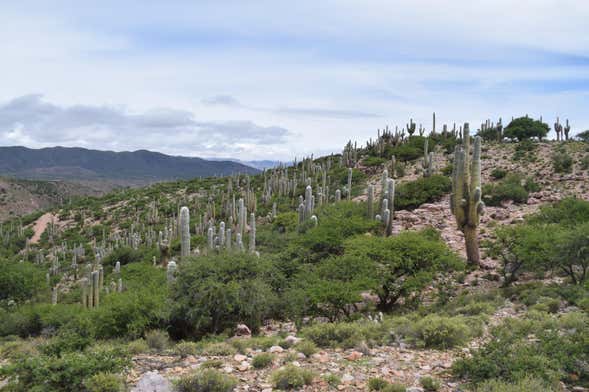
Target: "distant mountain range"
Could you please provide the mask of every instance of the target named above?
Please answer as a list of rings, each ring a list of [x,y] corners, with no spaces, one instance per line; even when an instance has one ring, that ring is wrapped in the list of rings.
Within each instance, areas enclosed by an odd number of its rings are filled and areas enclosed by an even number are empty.
[[[103,151],[78,148],[57,147],[38,149],[31,149],[24,147],[0,147],[0,175],[29,179],[56,180],[113,181],[121,184],[128,182],[136,184],[178,179],[188,179],[197,177],[220,176],[241,173],[253,174],[258,173],[258,169],[233,161],[207,160],[198,158],[171,156],[160,153],[143,150],[124,152]]]

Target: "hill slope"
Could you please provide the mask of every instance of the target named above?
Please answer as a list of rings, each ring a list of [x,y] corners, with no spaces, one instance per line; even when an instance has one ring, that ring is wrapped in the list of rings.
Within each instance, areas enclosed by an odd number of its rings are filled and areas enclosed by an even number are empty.
[[[90,150],[82,148],[70,148],[58,147],[39,149],[31,149],[23,147],[0,147],[0,174],[24,178],[36,179],[91,180],[139,180],[147,182],[175,179],[182,179],[239,173],[256,174],[258,170],[239,163],[227,161],[209,161],[199,158],[179,157],[143,150],[131,152],[121,152]]]

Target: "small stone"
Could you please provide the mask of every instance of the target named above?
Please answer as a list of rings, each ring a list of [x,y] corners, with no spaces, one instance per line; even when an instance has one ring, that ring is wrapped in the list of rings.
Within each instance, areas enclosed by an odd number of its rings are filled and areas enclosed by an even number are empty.
[[[270,353],[281,353],[285,350],[280,346],[271,346],[269,350]]]
[[[247,360],[247,356],[240,354],[235,354],[233,358],[236,362],[242,362]]]
[[[350,374],[347,373],[343,375],[341,379],[343,383],[349,383],[353,381],[354,381],[354,377]]]
[[[235,335],[238,336],[251,336],[251,331],[249,327],[247,325],[243,324],[238,324],[236,328]]]
[[[297,336],[289,335],[284,339],[286,343],[290,345],[291,346],[296,344],[301,341],[301,339],[296,337]]]
[[[243,361],[237,368],[238,370],[242,372],[246,371],[250,368],[250,364],[246,361]]]
[[[364,355],[360,352],[358,351],[354,351],[344,358],[350,361],[356,361],[362,357]]]
[[[225,366],[223,369],[224,372],[227,373],[231,373],[235,370],[230,366]]]
[[[423,388],[419,387],[410,387],[406,389],[406,392],[424,392]]]

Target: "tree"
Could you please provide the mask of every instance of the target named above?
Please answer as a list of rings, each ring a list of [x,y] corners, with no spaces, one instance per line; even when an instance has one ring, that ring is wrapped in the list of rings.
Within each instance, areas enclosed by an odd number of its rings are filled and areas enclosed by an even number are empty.
[[[523,140],[534,138],[541,140],[548,134],[550,127],[546,124],[538,120],[535,120],[528,117],[521,117],[511,121],[504,131],[504,136],[512,140],[522,141]]]
[[[555,230],[559,230],[557,225],[535,225],[523,224],[515,226],[509,226],[501,228],[496,231],[496,239],[491,245],[489,249],[490,255],[499,259],[501,263],[501,268],[504,279],[504,286],[507,286],[518,279],[520,272],[527,271],[542,272],[549,268],[547,261],[550,256],[552,247],[551,238]]]
[[[560,233],[555,240],[556,244],[554,248],[554,254],[552,258],[553,267],[560,270],[570,277],[574,284],[583,284],[587,277],[587,272],[589,268],[589,223],[586,223]]]
[[[379,309],[383,311],[391,311],[402,299],[406,302],[416,298],[423,288],[432,283],[436,275],[449,272],[463,268],[463,265],[455,254],[441,241],[438,233],[433,228],[419,232],[405,232],[393,237],[376,237],[358,236],[346,242],[346,254],[354,256],[368,256],[375,264],[375,277],[373,289],[379,298]]]
[[[198,337],[210,333],[219,333],[240,323],[245,323],[255,332],[261,325],[263,320],[271,310],[275,296],[268,282],[272,266],[269,261],[251,254],[235,253],[225,253],[183,260],[180,264],[176,280],[171,288],[172,310],[171,322],[174,334],[181,337],[192,336]]]
[[[589,142],[589,130],[584,130],[586,131],[581,132],[578,134],[576,136],[577,139],[582,141],[585,142]]]

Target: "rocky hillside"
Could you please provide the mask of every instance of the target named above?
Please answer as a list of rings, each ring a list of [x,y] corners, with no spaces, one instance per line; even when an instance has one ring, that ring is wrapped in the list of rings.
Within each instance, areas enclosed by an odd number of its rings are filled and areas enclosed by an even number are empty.
[[[0,331],[3,335],[16,334],[14,324],[20,327],[22,338],[2,347],[5,365],[14,364],[18,352],[32,353],[34,360],[8,372],[5,382],[37,384],[27,368],[47,369],[71,355],[90,362],[103,357],[101,370],[81,370],[85,378],[69,380],[74,385],[111,382],[138,391],[193,391],[210,384],[223,391],[270,391],[280,389],[315,391],[520,391],[585,390],[589,385],[587,334],[589,294],[580,273],[588,265],[582,249],[589,217],[589,161],[586,142],[483,143],[481,158],[482,199],[486,205],[478,229],[482,257],[479,266],[466,263],[465,240],[449,207],[456,137],[428,138],[431,159],[424,144],[426,137],[413,136],[399,142],[379,141],[358,149],[348,144],[341,155],[300,162],[296,168],[278,168],[263,175],[200,179],[157,184],[145,188],[120,190],[103,197],[82,199],[14,229],[14,239],[6,239],[6,265],[34,264],[30,279],[41,277],[37,286],[15,291],[9,299],[36,303],[6,311]],[[39,315],[40,325],[22,321],[27,311]],[[17,242],[19,229],[30,240]],[[382,193],[393,184],[394,198]],[[385,218],[394,210],[389,228]]]
[[[81,183],[75,183],[59,181],[22,180],[10,178],[0,177],[0,222],[5,220],[30,214],[37,211],[49,209],[67,202],[72,198],[79,196],[99,196],[103,194],[108,190],[112,190],[112,187],[105,187],[105,185],[96,183],[85,185]]]

